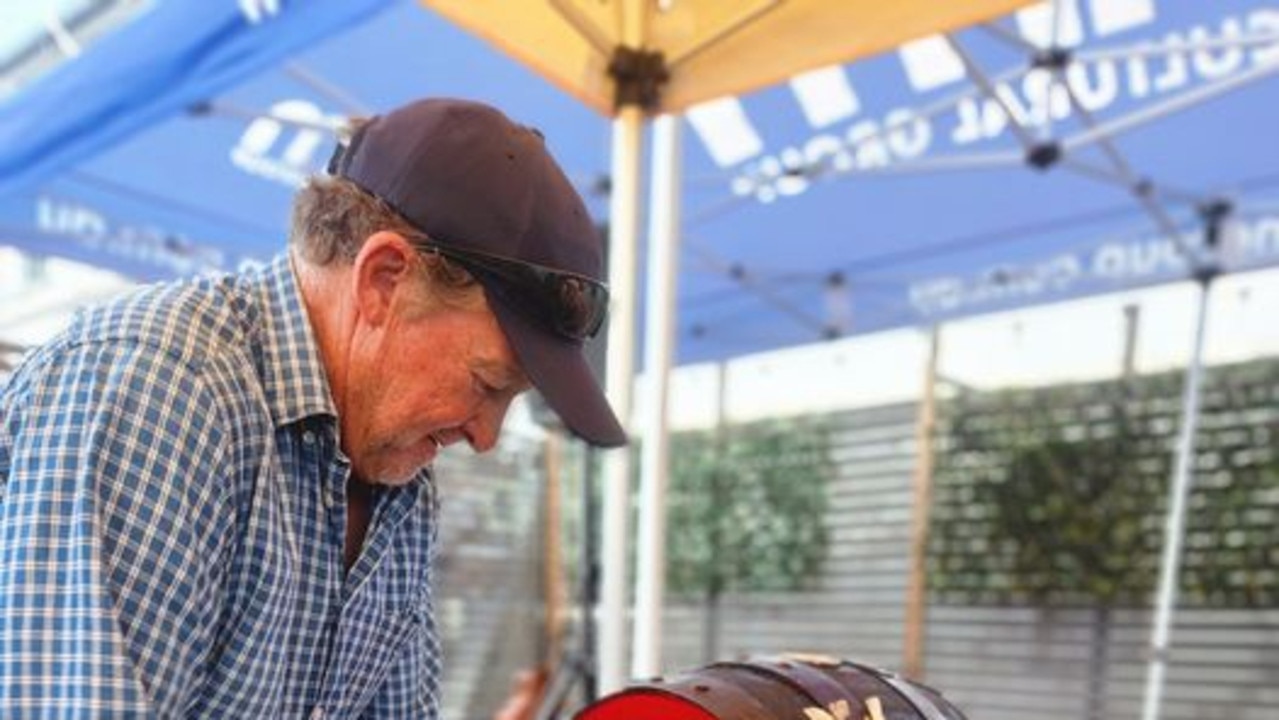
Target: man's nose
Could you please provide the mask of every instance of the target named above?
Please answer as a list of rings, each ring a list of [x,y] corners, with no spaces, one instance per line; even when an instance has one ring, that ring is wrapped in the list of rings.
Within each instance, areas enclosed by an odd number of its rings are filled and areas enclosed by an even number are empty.
[[[509,400],[501,402],[484,402],[474,416],[464,424],[463,431],[470,446],[477,453],[483,453],[492,449],[496,444],[499,438],[500,432],[509,404]]]

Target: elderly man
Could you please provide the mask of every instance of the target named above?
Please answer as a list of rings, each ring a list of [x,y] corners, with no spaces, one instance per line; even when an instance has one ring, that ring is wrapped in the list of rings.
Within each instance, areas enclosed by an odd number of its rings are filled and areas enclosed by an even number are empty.
[[[362,124],[331,162],[330,177],[313,179],[296,198],[290,253],[258,271],[152,287],[82,315],[60,336],[31,355],[0,391],[0,717],[435,717],[441,661],[433,616],[430,564],[436,527],[429,465],[441,447],[464,441],[479,453],[494,446],[511,399],[533,385],[575,433],[600,446],[626,442],[582,354],[582,341],[598,330],[606,311],[600,244],[583,204],[548,153],[540,135],[483,104],[426,99]]]

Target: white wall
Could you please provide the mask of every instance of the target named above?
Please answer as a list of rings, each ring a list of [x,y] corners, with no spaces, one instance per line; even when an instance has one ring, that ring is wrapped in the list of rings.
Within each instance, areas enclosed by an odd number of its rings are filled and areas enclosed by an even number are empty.
[[[1026,386],[1116,377],[1122,369],[1126,304],[1140,308],[1135,365],[1139,373],[1184,367],[1190,355],[1198,287],[1188,282],[960,320],[943,325],[939,372],[944,380],[976,388]],[[927,331],[915,329],[885,332],[742,357],[728,362],[726,417],[732,422],[884,405],[918,399],[923,385],[928,348]],[[1279,354],[1279,269],[1221,277],[1212,289],[1205,359],[1210,365]],[[672,373],[671,429],[708,428],[716,421],[719,368],[714,364],[682,366]],[[637,381],[635,419],[647,412],[643,377]]]

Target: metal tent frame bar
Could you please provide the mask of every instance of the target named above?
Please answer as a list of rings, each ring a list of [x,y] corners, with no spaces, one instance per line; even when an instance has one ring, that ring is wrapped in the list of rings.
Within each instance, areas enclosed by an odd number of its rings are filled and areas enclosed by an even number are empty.
[[[1000,169],[1026,165],[1045,172],[1056,165],[1077,175],[1126,190],[1150,218],[1157,229],[1174,241],[1194,269],[1207,260],[1178,227],[1169,212],[1169,203],[1199,208],[1213,200],[1209,195],[1172,187],[1136,172],[1115,143],[1116,137],[1155,121],[1198,106],[1279,72],[1279,63],[1262,64],[1203,84],[1102,121],[1087,110],[1065,76],[1070,64],[1210,50],[1243,49],[1279,43],[1279,32],[1250,32],[1231,38],[1161,43],[1142,42],[1124,46],[1075,51],[1060,47],[1061,13],[1060,0],[1053,0],[1052,43],[1045,48],[1000,25],[989,23],[981,27],[1028,56],[1025,62],[992,75],[983,70],[952,34],[942,36],[963,65],[971,85],[884,124],[844,146],[851,154],[870,144],[885,142],[893,133],[943,113],[974,97],[982,97],[1000,106],[1021,149],[961,153],[897,162],[875,168],[840,167],[828,157],[787,169],[785,174],[817,182],[866,176]],[[1068,134],[1055,132],[1051,111],[1037,125],[1024,122],[997,89],[1003,85],[1040,69],[1053,73],[1052,85],[1064,92],[1083,129]],[[730,276],[741,288],[810,329],[826,328],[829,324],[788,302],[779,304],[777,294],[768,291],[767,283],[734,263],[725,263],[739,271]],[[692,225],[749,204],[749,197],[738,196],[692,215]],[[1080,150],[1097,145],[1111,167],[1099,167],[1078,157]]]

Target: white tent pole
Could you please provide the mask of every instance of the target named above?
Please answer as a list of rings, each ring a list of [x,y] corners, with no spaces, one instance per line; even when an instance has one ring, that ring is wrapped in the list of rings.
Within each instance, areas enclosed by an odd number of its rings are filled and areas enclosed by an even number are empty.
[[[997,91],[996,84],[980,67],[973,58],[963,47],[953,32],[943,35],[950,48],[963,65],[967,77],[981,90],[984,95],[1002,109],[1008,121],[1008,127],[1024,149],[1028,150],[1035,146],[1035,139],[1023,123],[1023,119],[1009,104],[1006,98]]]
[[[623,101],[623,79],[614,75],[615,106],[612,153],[613,184],[610,199],[610,280],[612,303],[608,350],[607,393],[613,409],[628,429],[632,426],[632,396],[635,374],[638,243],[640,223],[642,161],[645,112],[638,102]],[[620,690],[628,681],[625,664],[626,607],[629,584],[629,531],[632,455],[630,448],[605,454],[601,562],[601,610],[598,661],[598,690],[602,696]],[[626,3],[615,16],[619,33],[617,47],[600,48],[598,38],[591,40],[599,50],[644,47],[648,34],[646,8],[643,3]],[[562,12],[569,5],[555,2]]]
[[[1156,197],[1193,206],[1203,202],[1205,198],[1197,196],[1186,190],[1165,184],[1142,183],[1141,180],[1131,175],[1123,176],[1116,170],[1109,170],[1081,160],[1075,157],[1063,156],[1059,162],[1062,167],[1088,178],[1121,187],[1132,192],[1140,192]]]
[[[329,80],[297,60],[290,60],[282,65],[282,69],[287,75],[301,83],[335,104],[339,105],[345,114],[357,116],[367,116],[375,114],[372,108],[367,104],[358,99],[348,90]]]
[[[643,111],[635,106],[625,106],[613,122],[609,273],[611,302],[607,352],[606,391],[610,404],[625,427],[630,427],[634,375],[637,245],[639,226],[639,186],[643,123]],[[628,576],[628,522],[631,467],[631,451],[625,448],[604,453],[602,470],[601,581],[599,629],[597,650],[599,690],[604,695],[620,689],[626,684],[625,657],[626,603]]]
[[[1126,181],[1140,203],[1162,231],[1176,243],[1188,260],[1193,259],[1186,239],[1180,234],[1173,219],[1154,194],[1142,191],[1143,180],[1137,177],[1115,143],[1108,137],[1099,137],[1096,141],[1120,177]],[[1097,121],[1082,102],[1067,80],[1063,70],[1057,70],[1055,76],[1065,91],[1074,110],[1089,128],[1097,128]]]
[[[1054,122],[1052,109],[1054,93],[1056,93],[1061,80],[1059,76],[1053,76],[1047,89],[1046,108],[1039,123],[1037,135],[1037,141],[1042,144],[1051,143],[1054,137]],[[1064,11],[1062,0],[1051,0],[1051,24],[1048,47],[1041,49],[1036,48],[1031,52],[1036,55],[1042,51],[1057,52],[1061,50],[1062,16]]]
[[[1279,71],[1279,63],[1259,65],[1247,70],[1195,88],[1125,115],[1105,122],[1060,141],[1064,152],[1074,151],[1098,141],[1126,132],[1158,119],[1192,107],[1266,77]]]
[[[1182,416],[1168,513],[1166,517],[1164,543],[1158,587],[1142,716],[1142,720],[1158,720],[1169,651],[1172,614],[1176,601],[1187,498],[1190,489],[1195,435],[1199,418],[1200,386],[1202,373],[1204,344],[1212,276],[1205,276],[1201,281],[1195,338],[1184,388]]]
[[[61,18],[57,9],[51,4],[46,4],[46,11],[44,17],[44,23],[47,34],[54,42],[59,51],[67,58],[77,58],[81,53],[83,48],[79,41],[67,27]]]
[[[1017,151],[996,151],[983,153],[958,153],[944,157],[926,158],[899,161],[880,167],[863,169],[859,168],[853,171],[859,178],[878,175],[894,175],[918,173],[930,173],[992,169],[1001,169],[1025,165],[1025,153]]]
[[[651,223],[648,246],[644,384],[646,414],[642,422],[642,454],[641,458],[635,618],[632,642],[632,676],[649,677],[660,675],[662,664],[662,616],[666,562],[666,497],[669,468],[669,437],[667,419],[669,376],[675,348],[675,309],[679,253],[681,154],[680,135],[682,115],[662,115],[654,120],[652,180],[650,193]]]
[[[1279,41],[1279,32],[1251,32],[1232,37],[1155,42],[1145,41],[1133,45],[1107,48],[1085,49],[1074,53],[1073,58],[1081,62],[1094,62],[1110,60],[1122,60],[1143,57],[1179,54],[1226,49],[1244,49],[1272,45]]]

